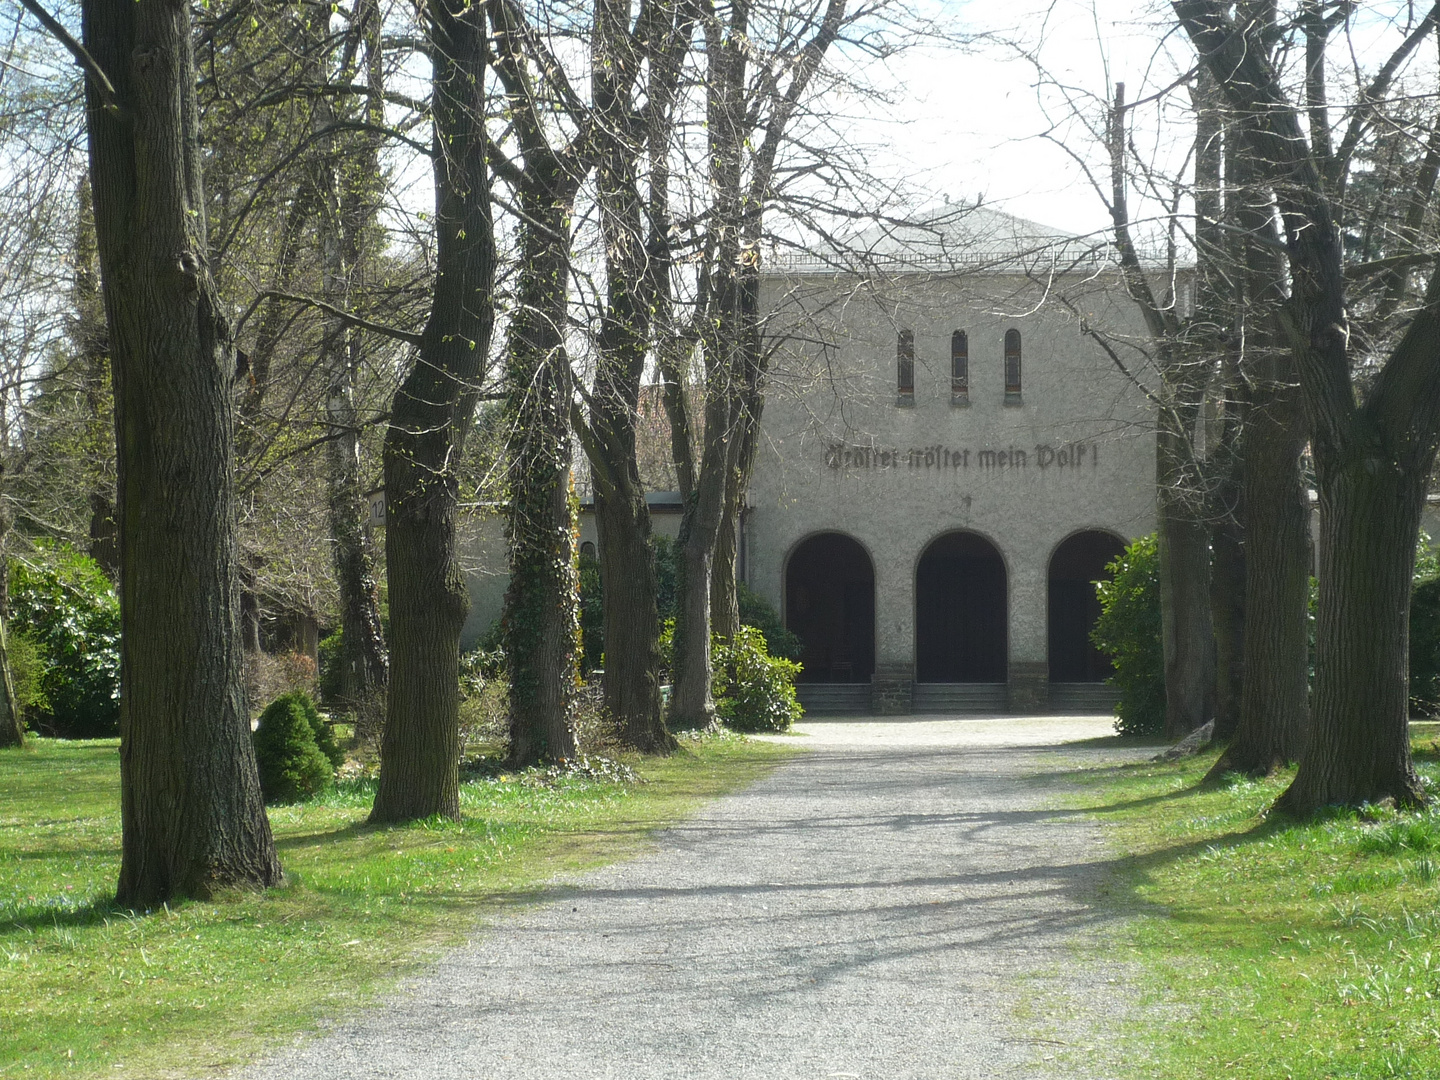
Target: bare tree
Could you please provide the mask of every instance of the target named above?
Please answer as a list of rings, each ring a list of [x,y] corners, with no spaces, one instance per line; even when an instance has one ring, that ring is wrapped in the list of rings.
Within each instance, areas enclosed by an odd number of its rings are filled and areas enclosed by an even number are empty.
[[[496,168],[517,190],[520,240],[518,279],[506,350],[506,422],[511,433],[507,524],[511,574],[501,621],[510,689],[510,757],[518,764],[573,758],[577,750],[571,712],[577,676],[578,606],[570,480],[572,459],[569,423],[575,386],[566,341],[569,312],[571,224],[576,195],[588,169],[589,118],[565,79],[562,65],[529,25],[519,4],[498,0],[489,8],[496,41],[496,70],[505,88],[521,162],[509,162],[495,149]],[[579,115],[568,135],[549,121],[555,113]],[[542,77],[534,78],[529,60],[533,55]]]
[[[144,907],[177,895],[206,896],[222,888],[270,886],[282,877],[261,799],[249,730],[239,643],[235,515],[232,483],[234,354],[209,269],[189,9],[148,0],[86,0],[82,7],[84,47],[37,6],[26,3],[71,50],[86,70],[91,176],[114,380],[119,479],[123,699],[121,705],[122,859],[118,895],[120,902]]]
[[[476,404],[480,377],[487,361],[494,314],[495,247],[485,129],[487,45],[482,7],[431,0],[426,9],[432,77],[433,155],[435,194],[435,277],[432,306],[413,367],[395,397],[384,451],[387,516],[386,558],[391,618],[391,672],[379,783],[371,821],[395,822],[433,815],[459,816],[458,639],[470,603],[455,548],[459,458]]]
[[[1263,44],[1275,9],[1233,11],[1210,0],[1175,0],[1174,13],[1228,100],[1261,182],[1272,190],[1283,228],[1290,292],[1279,318],[1297,368],[1311,439],[1321,511],[1320,584],[1313,725],[1296,779],[1278,804],[1301,813],[1329,804],[1393,799],[1406,804],[1424,801],[1409,751],[1407,653],[1409,598],[1420,513],[1440,434],[1440,273],[1432,271],[1419,306],[1394,340],[1367,354],[1352,333],[1352,303],[1338,214],[1356,147],[1376,122],[1377,109],[1400,67],[1434,27],[1437,11],[1433,8],[1406,31],[1400,44],[1354,101],[1338,146],[1329,125],[1323,60],[1328,33],[1324,20],[1308,27],[1305,102],[1297,106]],[[1321,15],[1350,5],[1305,4],[1302,14]],[[1374,373],[1362,381],[1355,376],[1364,367]]]
[[[663,340],[657,352],[672,429],[672,445],[685,506],[679,538],[673,720],[682,726],[705,726],[714,721],[710,655],[712,569],[722,530],[737,528],[740,502],[753,457],[762,404],[767,357],[759,325],[760,240],[764,234],[764,213],[776,197],[776,163],[793,120],[828,52],[850,20],[871,14],[869,8],[847,14],[846,0],[828,0],[765,11],[781,29],[774,51],[755,59],[755,79],[750,72],[756,36],[750,22],[756,11],[749,2],[732,4],[726,11],[706,5],[698,21],[706,44],[705,110],[712,203],[705,214],[693,332],[703,363],[703,424],[691,416],[685,393],[684,351]],[[725,557],[721,629],[735,630],[733,538],[720,549]]]

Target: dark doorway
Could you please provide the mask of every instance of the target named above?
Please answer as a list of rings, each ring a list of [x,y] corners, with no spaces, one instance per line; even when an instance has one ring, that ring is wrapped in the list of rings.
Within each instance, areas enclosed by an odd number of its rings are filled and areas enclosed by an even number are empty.
[[[1049,677],[1052,682],[1103,682],[1113,671],[1108,657],[1093,645],[1089,637],[1101,613],[1094,582],[1110,579],[1106,566],[1124,551],[1124,543],[1108,532],[1086,531],[1069,537],[1056,550],[1050,562],[1048,597],[1048,647]]]
[[[869,556],[859,542],[839,533],[824,533],[806,539],[792,553],[786,566],[785,623],[803,642],[801,682],[869,683],[874,670],[874,572]]]
[[[916,575],[916,679],[921,682],[963,682],[1002,683],[1007,678],[1007,577],[1002,557],[990,542],[975,534],[959,532],[945,535],[932,542],[920,559]]]

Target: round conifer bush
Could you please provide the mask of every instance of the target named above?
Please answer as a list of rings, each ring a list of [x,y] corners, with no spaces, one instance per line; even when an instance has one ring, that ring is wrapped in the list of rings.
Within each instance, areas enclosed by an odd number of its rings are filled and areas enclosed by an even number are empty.
[[[331,788],[334,782],[334,771],[341,754],[330,732],[307,695],[294,692],[279,696],[263,712],[253,738],[262,791],[266,804],[282,804],[306,801]],[[317,744],[317,731],[322,732],[328,748]]]

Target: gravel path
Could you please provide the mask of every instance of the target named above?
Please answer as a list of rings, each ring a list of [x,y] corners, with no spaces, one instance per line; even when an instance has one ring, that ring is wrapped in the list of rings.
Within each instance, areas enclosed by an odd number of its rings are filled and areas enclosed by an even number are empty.
[[[383,1003],[242,1074],[249,1080],[344,1078],[716,1080],[856,1077],[877,1080],[1104,1075],[1088,1045],[1102,1040],[1105,1004],[1113,999],[1124,970],[1078,959],[1073,945],[1096,942],[1106,920],[1088,901],[1107,860],[1095,827],[1077,815],[1040,809],[1056,800],[1055,780],[1039,781],[1062,743],[1109,734],[1107,718],[847,720],[801,724],[813,751],[658,837],[657,851],[556,887],[546,903],[503,917]],[[1067,748],[1067,756],[1108,752]]]

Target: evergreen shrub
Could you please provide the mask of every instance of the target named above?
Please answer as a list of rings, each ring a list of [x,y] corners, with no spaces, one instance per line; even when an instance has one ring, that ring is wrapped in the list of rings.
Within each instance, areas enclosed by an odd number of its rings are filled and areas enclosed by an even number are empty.
[[[1095,645],[1110,656],[1115,670],[1108,681],[1118,689],[1116,731],[1122,735],[1147,735],[1163,733],[1166,706],[1160,600],[1158,552],[1154,533],[1134,540],[1107,568],[1113,579],[1096,583],[1102,612],[1091,635]]]
[[[796,698],[794,684],[801,666],[793,661],[769,655],[764,634],[756,627],[742,626],[733,641],[727,643],[716,640],[713,645],[713,690],[717,711],[725,724],[736,731],[786,731],[803,713]]]
[[[280,696],[270,703],[263,712],[253,738],[263,797],[267,804],[285,804],[305,801],[331,788],[334,781],[334,769],[343,758],[327,725],[323,722],[308,695],[300,692],[292,692]]]

